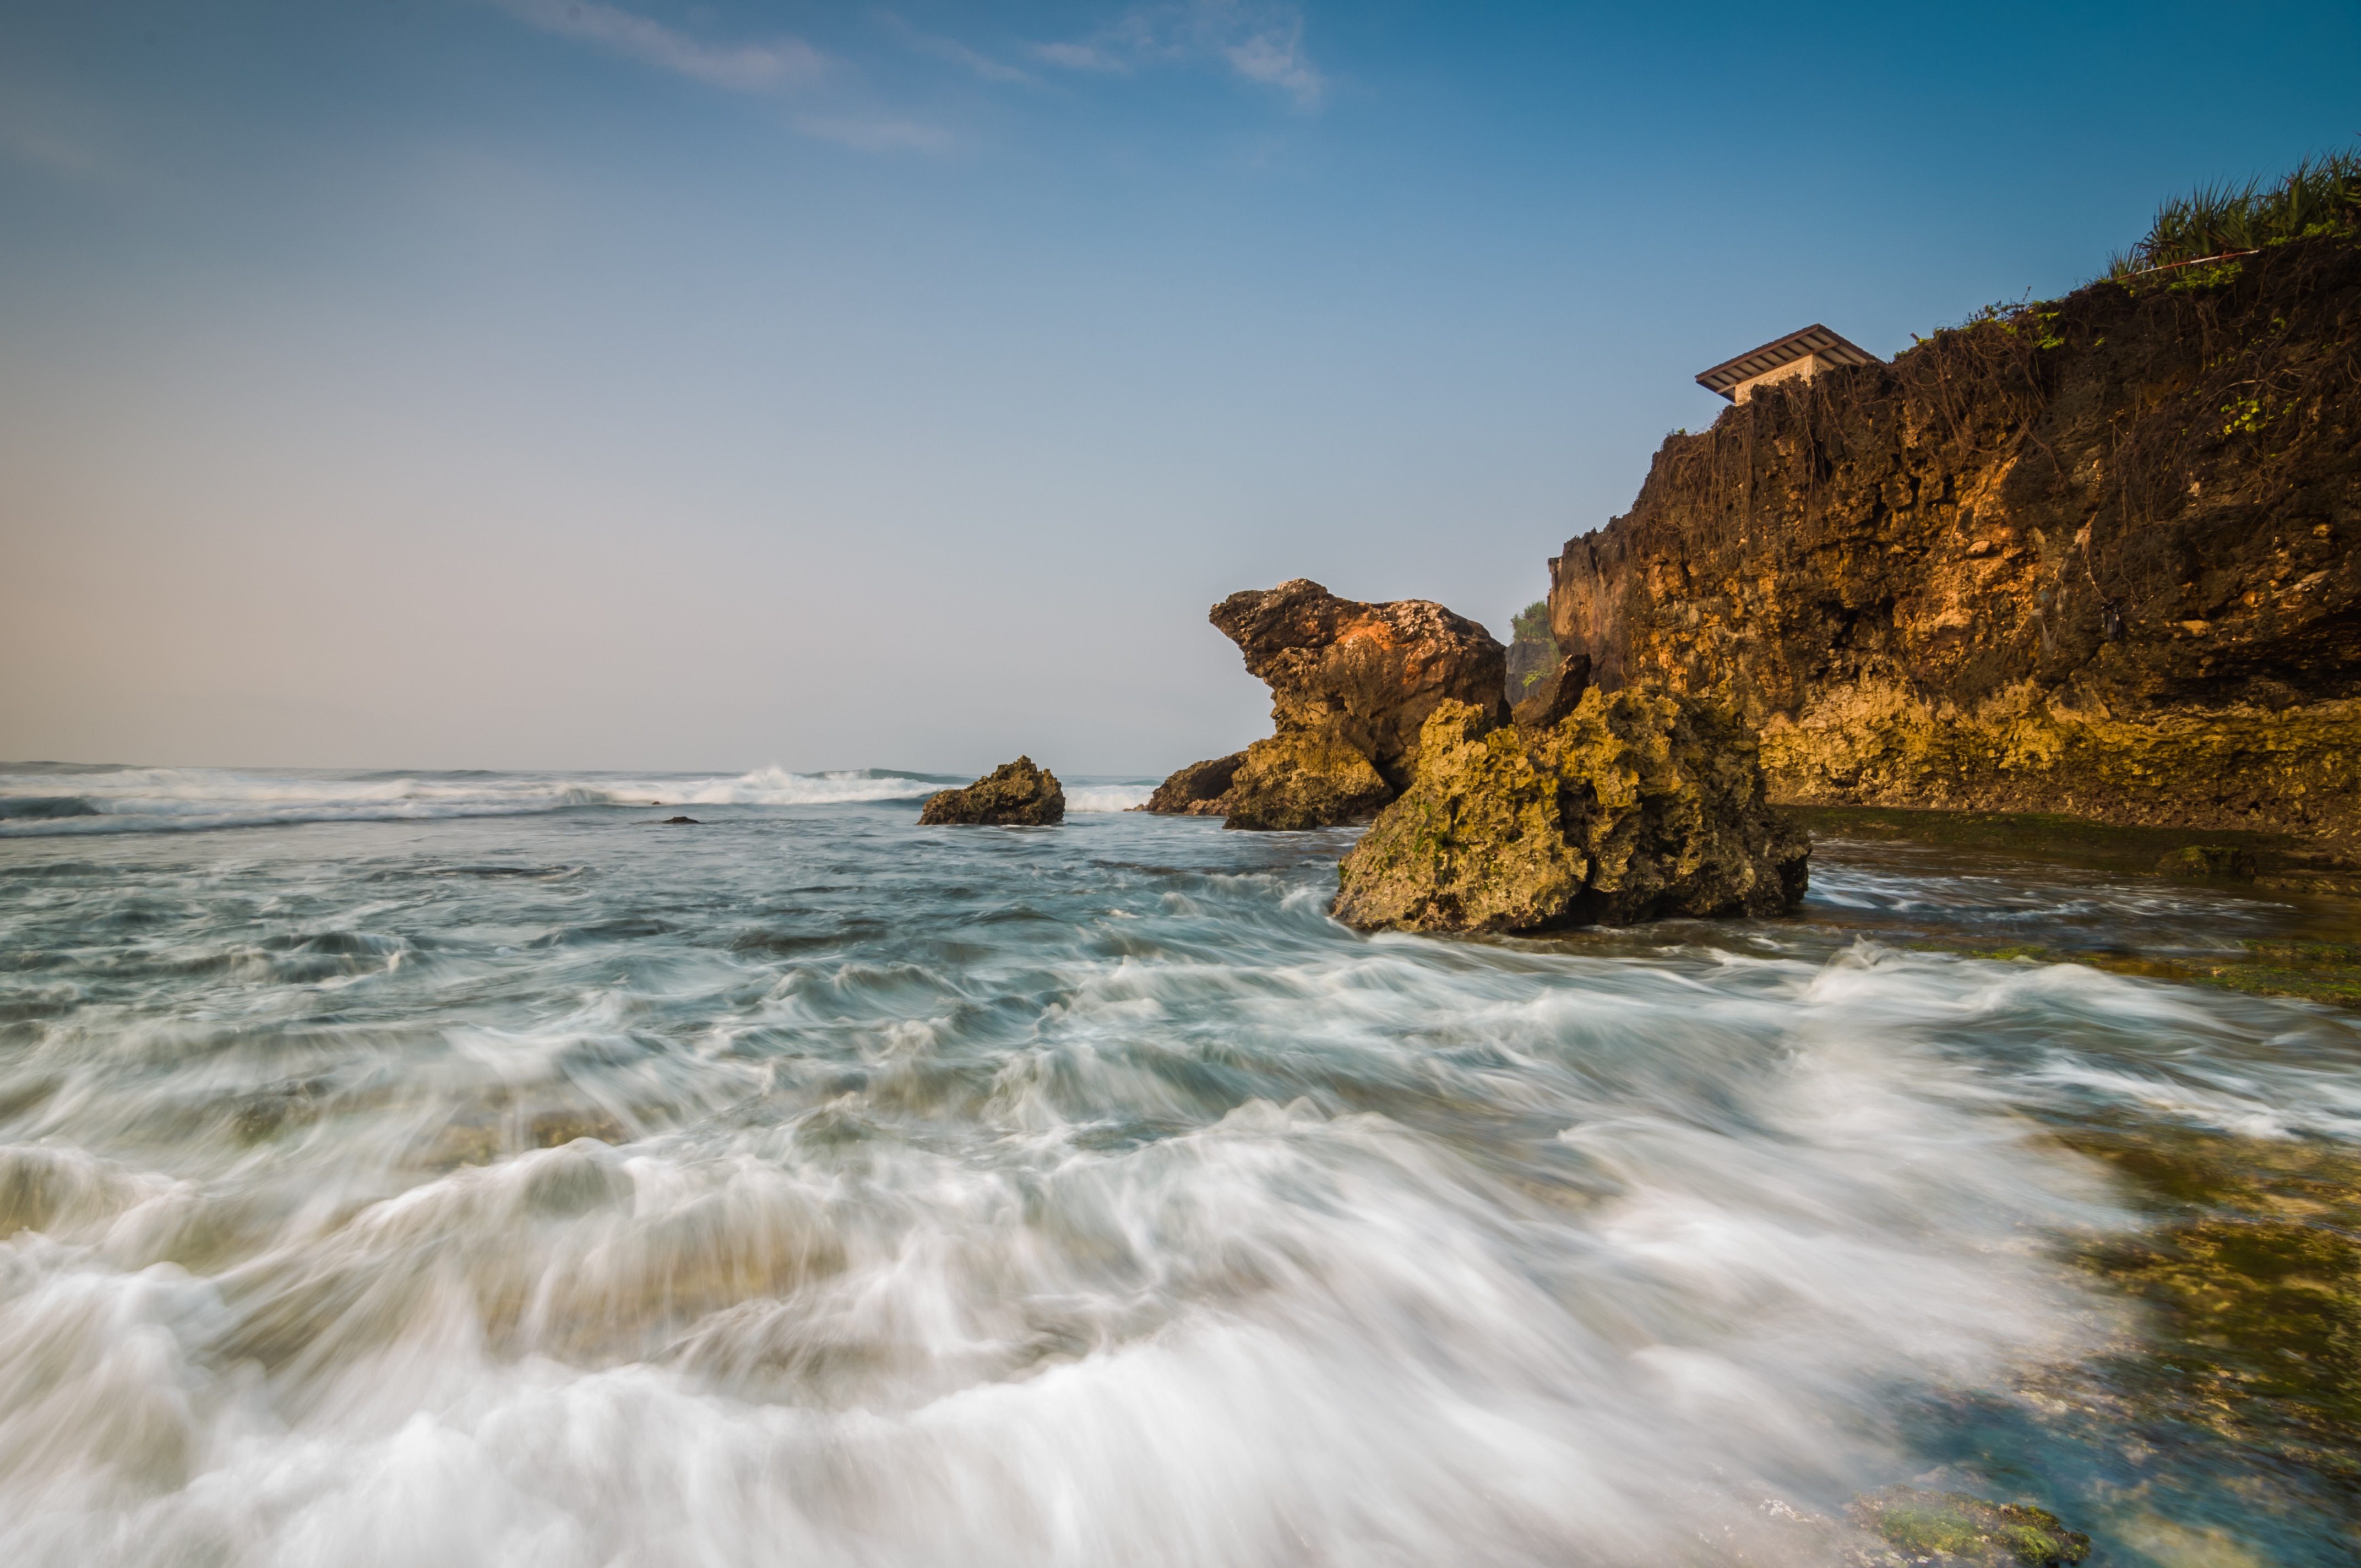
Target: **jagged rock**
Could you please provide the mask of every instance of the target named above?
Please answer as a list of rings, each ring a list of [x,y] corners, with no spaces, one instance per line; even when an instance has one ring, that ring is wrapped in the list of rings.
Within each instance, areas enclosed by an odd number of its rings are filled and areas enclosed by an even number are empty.
[[[1151,813],[1176,815],[1227,815],[1227,804],[1224,798],[1246,754],[1242,751],[1220,758],[1195,762],[1174,772],[1152,794],[1149,800],[1137,809]]]
[[[928,799],[922,810],[919,825],[1004,825],[1045,826],[1061,824],[1065,812],[1065,795],[1054,773],[1037,766],[1025,755],[963,788],[941,791]]]
[[[1588,654],[1578,652],[1565,655],[1532,689],[1531,695],[1512,708],[1514,722],[1528,729],[1551,729],[1572,712],[1589,685],[1590,660]]]
[[[1630,513],[1568,544],[1552,564],[1551,630],[1560,648],[1590,653],[1598,685],[1647,681],[1726,696],[1762,733],[1773,798],[1797,803],[2063,813],[2125,824],[2300,832],[2361,845],[2361,246],[2331,235],[2296,240],[2210,270],[2097,282],[2066,298],[1938,333],[1894,359],[1762,389],[1702,432],[1667,437]]]
[[[1611,695],[1591,688],[1554,728],[1499,726],[1484,709],[1455,701],[1438,705],[1423,727],[1411,788],[1386,808],[1341,865],[1335,916],[1360,928],[1507,931],[1600,923],[1621,925],[1670,916],[1767,916],[1791,910],[1806,890],[1809,836],[1766,802],[1756,740],[1723,707],[1657,690],[1628,689]]]
[[[2088,1556],[2092,1545],[2088,1535],[2066,1529],[2055,1515],[2037,1508],[1996,1503],[1959,1492],[1938,1492],[1896,1486],[1858,1497],[1847,1510],[1853,1525],[1900,1550],[1900,1557],[1872,1552],[1852,1554],[1856,1563],[1927,1564],[1932,1568],[2070,1568]]]
[[[1482,627],[1427,600],[1370,604],[1341,599],[1315,582],[1296,578],[1269,590],[1235,593],[1210,611],[1211,621],[1239,645],[1249,672],[1268,683],[1274,694],[1274,736],[1249,747],[1224,797],[1227,828],[1304,828],[1364,819],[1409,785],[1421,725],[1440,702],[1456,699],[1504,718],[1505,651]]]

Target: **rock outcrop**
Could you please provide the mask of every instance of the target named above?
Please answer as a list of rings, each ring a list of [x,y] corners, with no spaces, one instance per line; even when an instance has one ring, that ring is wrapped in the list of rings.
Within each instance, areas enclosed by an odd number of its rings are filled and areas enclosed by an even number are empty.
[[[920,825],[981,825],[1049,826],[1063,822],[1066,797],[1055,774],[1034,764],[1028,756],[1022,756],[963,788],[941,791],[926,800],[919,820]]]
[[[1569,544],[1552,564],[1552,635],[1609,691],[1639,681],[1722,697],[1759,728],[1774,800],[2061,813],[2134,825],[2295,831],[2361,847],[2361,270],[2349,236],[2292,241],[2233,262],[2092,285],[2064,300],[1988,315],[1879,364],[1764,388],[1703,433],[1667,438],[1631,513]]]
[[[1274,735],[1247,748],[1224,792],[1209,804],[1181,776],[1220,764],[1199,763],[1169,780],[1158,793],[1191,810],[1224,815],[1226,828],[1299,830],[1367,819],[1410,784],[1422,723],[1444,701],[1470,703],[1497,720],[1505,717],[1505,651],[1481,626],[1427,600],[1370,604],[1341,599],[1315,582],[1297,578],[1270,590],[1236,593],[1212,609],[1209,620],[1240,646],[1248,670],[1272,688]]]
[[[1152,794],[1148,802],[1135,809],[1157,814],[1178,815],[1226,815],[1228,807],[1225,797],[1246,755],[1244,751],[1193,763],[1174,772]]]
[[[1567,715],[1547,729],[1497,725],[1486,710],[1459,701],[1438,704],[1423,726],[1411,787],[1388,807],[1342,863],[1334,915],[1356,927],[1512,932],[1598,923],[1622,925],[1671,916],[1768,916],[1790,911],[1805,891],[1809,836],[1766,802],[1754,737],[1725,708],[1664,692],[1627,688],[1611,696],[1591,687]]]

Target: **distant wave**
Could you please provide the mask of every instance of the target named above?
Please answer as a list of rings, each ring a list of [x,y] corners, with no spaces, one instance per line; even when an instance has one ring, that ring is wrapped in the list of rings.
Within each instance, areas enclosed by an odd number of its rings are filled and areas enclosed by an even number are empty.
[[[627,775],[533,773],[289,770],[278,773],[204,768],[65,767],[55,764],[0,764],[0,838],[191,830],[327,822],[422,819],[528,815],[586,807],[786,806],[913,800],[969,782],[965,777],[876,769],[800,773],[772,766],[736,775]],[[1146,801],[1151,785],[1114,783],[1069,788],[1069,810],[1078,813],[1121,811]]]

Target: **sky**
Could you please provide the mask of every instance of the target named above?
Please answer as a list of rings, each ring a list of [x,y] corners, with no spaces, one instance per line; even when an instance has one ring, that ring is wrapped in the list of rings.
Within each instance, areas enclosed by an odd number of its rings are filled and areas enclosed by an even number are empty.
[[[190,765],[978,772],[1023,751],[1067,773],[1156,774],[1267,734],[1268,696],[1204,615],[1226,593],[1306,576],[1356,599],[1434,598],[1505,637],[1563,543],[1627,510],[1663,435],[1717,417],[1696,371],[1815,321],[1884,355],[1991,302],[2067,292],[2138,236],[2159,200],[2199,182],[2263,174],[2361,134],[2361,5],[1829,6],[1263,3],[770,5],[662,0],[0,1],[0,757]]]

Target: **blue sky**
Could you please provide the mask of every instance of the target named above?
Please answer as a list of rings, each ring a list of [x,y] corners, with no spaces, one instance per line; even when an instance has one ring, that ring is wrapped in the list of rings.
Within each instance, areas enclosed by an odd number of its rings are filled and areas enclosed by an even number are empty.
[[[1626,509],[1664,433],[1716,416],[1697,369],[1814,320],[1883,354],[1993,300],[2069,291],[2138,235],[2158,199],[2198,181],[2262,173],[2361,133],[2361,5],[1636,7],[1277,4],[778,5],[528,0],[41,5],[0,1],[0,756],[263,765],[983,768],[1024,751],[1069,773],[1158,772],[1263,734],[1267,696],[1202,615],[1225,592],[1309,575],[1354,598],[1434,598],[1504,633],[1561,543]]]

